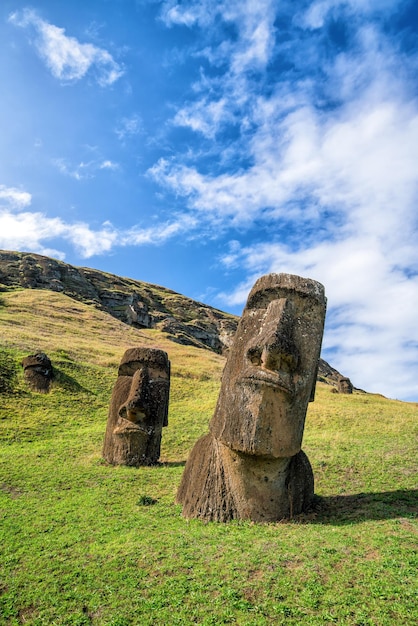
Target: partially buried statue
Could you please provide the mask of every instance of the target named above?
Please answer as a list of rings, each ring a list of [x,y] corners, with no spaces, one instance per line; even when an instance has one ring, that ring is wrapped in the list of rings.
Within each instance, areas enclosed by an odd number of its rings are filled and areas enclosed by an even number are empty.
[[[103,457],[111,464],[132,466],[151,465],[157,463],[160,455],[162,428],[168,424],[168,410],[170,379],[170,363],[166,352],[153,348],[132,348],[125,352],[120,363],[117,380],[114,386],[112,394],[103,449]]]
[[[314,493],[314,481],[311,465],[301,446],[308,401],[313,400],[325,317],[326,303],[323,286],[316,281],[287,274],[269,274],[259,279],[251,291],[226,362],[216,409],[210,424],[210,432],[197,441],[188,459],[177,495],[177,501],[182,504],[184,517],[225,522],[234,519],[242,519],[269,522],[291,517],[309,509]]]
[[[48,393],[53,376],[53,370],[51,361],[45,353],[41,352],[37,352],[24,358],[22,361],[22,366],[24,370],[24,377],[30,388],[34,391],[42,393]]]

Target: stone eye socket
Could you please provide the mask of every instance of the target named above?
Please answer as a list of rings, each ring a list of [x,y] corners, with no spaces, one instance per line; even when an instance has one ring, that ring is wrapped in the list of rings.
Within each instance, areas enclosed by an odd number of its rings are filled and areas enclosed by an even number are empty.
[[[255,348],[250,348],[247,353],[247,357],[250,362],[252,365],[261,366],[262,362],[262,352],[260,348],[253,347]]]

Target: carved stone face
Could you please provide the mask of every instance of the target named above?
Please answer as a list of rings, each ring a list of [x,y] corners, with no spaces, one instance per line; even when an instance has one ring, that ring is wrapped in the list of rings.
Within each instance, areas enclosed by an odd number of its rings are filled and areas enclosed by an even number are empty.
[[[270,274],[258,280],[251,291],[233,342],[224,371],[217,407],[211,423],[211,431],[214,437],[233,450],[252,455],[278,458],[294,456],[300,451],[308,402],[313,396],[324,325],[326,302],[323,286],[315,281],[287,274]]]
[[[170,375],[170,365],[166,353],[161,350],[144,348],[134,348],[125,352],[119,367],[119,374],[113,390],[103,452],[103,456],[113,464],[137,465],[154,463],[159,459],[162,428],[167,425]]]

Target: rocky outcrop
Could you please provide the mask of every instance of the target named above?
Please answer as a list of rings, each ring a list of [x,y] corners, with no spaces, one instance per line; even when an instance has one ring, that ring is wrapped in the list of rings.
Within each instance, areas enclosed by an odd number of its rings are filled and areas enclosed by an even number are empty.
[[[63,293],[75,299],[92,305],[107,312],[124,323],[141,328],[157,328],[167,333],[170,339],[183,344],[210,349],[221,354],[227,351],[239,321],[236,317],[195,301],[163,287],[125,278],[88,268],[79,268],[38,254],[0,251],[0,288],[10,288],[45,289]]]

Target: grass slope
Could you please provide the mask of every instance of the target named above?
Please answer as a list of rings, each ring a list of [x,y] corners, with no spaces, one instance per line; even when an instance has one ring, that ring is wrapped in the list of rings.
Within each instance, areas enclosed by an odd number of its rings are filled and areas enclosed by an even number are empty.
[[[186,457],[196,438],[205,432],[216,402],[223,359],[215,354],[169,342],[157,331],[132,329],[105,314],[58,293],[24,290],[2,294],[0,308],[2,343],[16,360],[41,348],[51,357],[58,376],[49,395],[34,394],[25,387],[21,372],[17,393],[0,397],[0,624],[128,626],[135,625],[237,624],[250,626],[311,624],[372,625],[414,624],[418,621],[416,594],[416,439],[418,406],[368,394],[338,395],[321,383],[307,417],[304,446],[314,468],[317,498],[316,511],[286,523],[259,525],[249,523],[211,524],[184,520],[174,500]],[[168,351],[172,366],[169,426],[163,432],[162,465],[150,468],[108,467],[100,458],[109,400],[120,358],[126,348],[136,345],[158,346]]]

